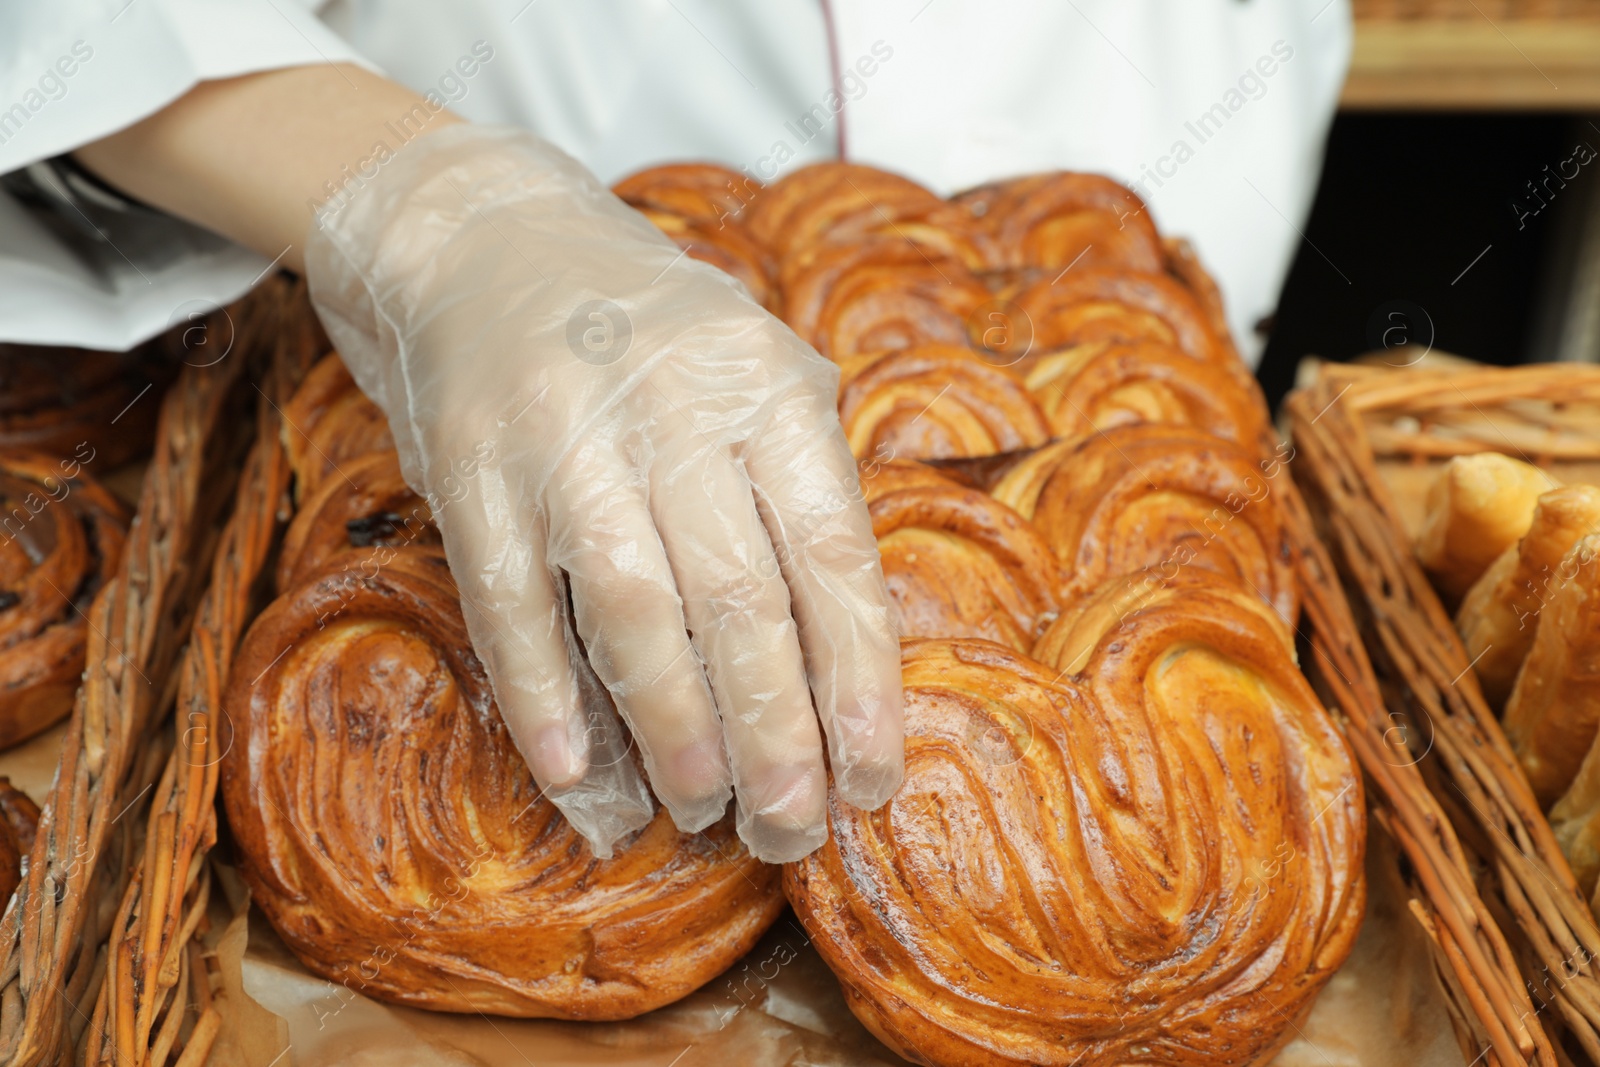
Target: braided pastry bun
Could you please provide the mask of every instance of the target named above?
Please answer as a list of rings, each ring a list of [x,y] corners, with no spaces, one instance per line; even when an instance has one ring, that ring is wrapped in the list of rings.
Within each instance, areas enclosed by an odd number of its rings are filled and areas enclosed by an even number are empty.
[[[960,346],[969,345],[969,318],[991,298],[987,288],[957,259],[933,256],[908,240],[873,236],[856,243],[812,245],[784,263],[781,270],[782,298],[785,321],[824,356],[841,363],[853,356],[883,352],[929,342]]]
[[[839,415],[852,451],[859,458],[890,456],[907,459],[935,459],[983,456],[1040,446],[1050,438],[1050,423],[1022,381],[1009,371],[991,365],[970,349],[945,344],[924,344],[884,354],[856,357],[845,363],[841,376]]]
[[[1455,605],[1492,564],[1527,533],[1540,497],[1560,484],[1540,468],[1493,451],[1454,457],[1446,463],[1429,489],[1423,521],[1414,545],[1415,554],[1449,604]]]
[[[1242,444],[1254,444],[1266,426],[1255,398],[1240,389],[1234,377],[1209,364],[1200,362],[1167,345],[1152,342],[1126,343],[1096,342],[1042,355],[1031,365],[1025,382],[1049,418],[1054,437],[1072,437],[1121,425],[1154,424],[1186,426]]]
[[[801,168],[764,190],[749,213],[748,224],[753,236],[784,260],[818,243],[850,244],[877,236],[900,238],[926,250],[934,257],[951,257],[976,271],[991,258],[980,242],[970,211],[950,203],[913,181],[869,166],[827,160]]]
[[[116,573],[130,519],[126,507],[84,471],[77,459],[57,459],[26,452],[0,452],[0,749],[10,747],[48,728],[70,712],[84,668],[87,649],[87,609],[97,592]]]
[[[954,199],[980,219],[991,249],[991,268],[1009,270],[1032,267],[1053,271],[1106,268],[1152,274],[1165,269],[1165,257],[1158,233],[1142,200],[1124,186],[1101,175],[1069,172],[1055,172],[1016,178],[982,186]]]
[[[990,1065],[1252,1064],[1267,1058],[1350,950],[1363,911],[1363,810],[1358,778],[1347,748],[1291,660],[1281,628],[1219,587],[1204,600],[1176,595],[1139,607],[1098,639],[1077,678],[984,640],[921,640],[903,644],[906,745],[905,784],[883,810],[862,813],[831,798],[829,839],[815,854],[785,868],[784,889],[813,943],[840,980],[849,1006],[870,1030],[912,1062],[948,1067]]]
[[[0,450],[26,450],[48,455],[92,454],[101,470],[116,468],[148,452],[153,441],[159,408],[159,395],[145,396],[153,384],[167,378],[171,370],[143,349],[134,354],[48,346],[0,344]]]
[[[721,972],[754,944],[782,907],[776,872],[745,852],[728,818],[697,836],[678,833],[664,810],[610,859],[598,860],[535,785],[494,706],[485,670],[474,657],[442,552],[400,547],[369,573],[323,572],[271,604],[247,632],[234,665],[224,703],[237,733],[222,764],[223,797],[254,899],[292,950],[312,971],[369,995],[414,1006],[453,1011],[574,1019],[626,1019],[678,999]]]
[[[979,637],[1026,652],[1057,613],[1061,582],[1060,568],[1048,546],[1019,514],[980,491],[960,486],[931,471],[921,475],[916,464],[884,464],[863,483],[898,633],[904,637]]]
[[[3,911],[25,873],[26,860],[31,850],[41,815],[40,810],[31,798],[11,784],[8,778],[0,777],[0,911]]]
[[[305,581],[310,575],[327,567],[331,560],[374,547],[393,548],[408,545],[438,545],[442,542],[428,506],[403,480],[396,454],[390,450],[357,457],[343,466],[342,477],[327,478],[304,498],[285,534],[276,571],[276,587],[280,595]]]
[[[718,223],[728,219],[738,219],[763,190],[762,182],[729,168],[709,163],[678,163],[647,168],[625,178],[612,187],[613,194],[640,211],[650,210],[684,219]]]
[[[643,214],[693,258],[706,262],[737,278],[757,302],[770,309],[774,308],[774,267],[768,251],[738,222],[744,209],[762,188],[760,183],[730,169],[710,164],[677,164],[651,168],[632,175],[613,187],[613,193]]]
[[[1067,569],[1073,589],[1086,592],[1115,577],[1152,568],[1167,576],[1192,567],[1214,572],[1257,594],[1289,624],[1297,618],[1298,607],[1291,543],[1272,494],[1271,482],[1250,451],[1231,442],[1184,427],[1141,425],[1120,427],[1048,446],[1011,468],[994,487],[993,495],[1032,521]]]
[[[394,450],[394,443],[385,414],[361,391],[336,352],[330,353],[314,364],[283,409],[282,441],[295,477],[296,500],[304,500],[327,476],[337,473],[349,461],[369,453]]]
[[[975,332],[972,341],[1024,366],[1044,353],[1096,342],[1153,343],[1168,345],[1237,377],[1243,385],[1248,374],[1236,362],[1230,349],[1212,329],[1205,310],[1182,284],[1163,274],[1137,274],[1115,270],[1083,270],[1080,266],[1053,279],[1045,278],[1020,288],[1008,300],[1010,315],[1028,325],[999,344]]]

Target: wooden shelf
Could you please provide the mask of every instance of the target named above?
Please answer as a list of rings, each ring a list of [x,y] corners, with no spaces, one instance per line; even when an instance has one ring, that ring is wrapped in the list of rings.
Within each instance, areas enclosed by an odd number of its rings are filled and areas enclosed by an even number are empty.
[[[1600,110],[1600,20],[1491,19],[1479,17],[1455,19],[1357,20],[1350,72],[1341,101],[1345,109]]]

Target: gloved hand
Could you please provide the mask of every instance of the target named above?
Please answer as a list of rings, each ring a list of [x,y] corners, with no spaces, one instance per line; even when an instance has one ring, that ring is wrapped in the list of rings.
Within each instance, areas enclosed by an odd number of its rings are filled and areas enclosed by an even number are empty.
[[[898,788],[903,765],[899,658],[873,535],[835,409],[837,371],[717,270],[690,259],[562,152],[522,131],[458,124],[402,146],[369,183],[323,208],[305,250],[314,305],[358,383],[388,414],[408,482],[433,504],[475,647],[489,672],[501,712],[537,781],[602,856],[653,809],[597,675],[631,729],[656,794],[685,832],[720,819],[734,789],[740,837],[765,861],[797,860],[825,840],[827,784],[818,719],[827,736],[833,778],[844,801],[874,809]]]

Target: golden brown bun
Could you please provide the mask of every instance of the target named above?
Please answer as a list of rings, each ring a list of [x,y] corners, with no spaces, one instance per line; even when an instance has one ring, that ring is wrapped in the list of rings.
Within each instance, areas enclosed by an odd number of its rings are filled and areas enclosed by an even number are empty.
[[[165,337],[132,354],[50,346],[0,344],[0,450],[26,450],[48,455],[92,457],[97,471],[107,471],[147,453],[153,443],[160,402],[160,388],[151,388],[169,379],[182,357],[202,362],[192,353],[168,353],[172,340]]]
[[[1073,437],[1095,430],[1144,423],[1187,426],[1243,444],[1255,444],[1265,425],[1255,398],[1240,388],[1233,375],[1196,360],[1168,345],[1151,342],[1093,342],[1039,356],[1030,366],[1026,382],[1049,417],[1055,437]]]
[[[393,451],[395,446],[385,415],[358,387],[336,352],[330,353],[313,366],[282,411],[284,420],[282,439],[294,475],[296,500],[304,500],[326,477],[337,474],[348,461],[374,452]]]
[[[762,183],[739,172],[716,164],[702,163],[680,163],[647,168],[625,178],[612,187],[613,193],[629,205],[641,210],[649,209],[679,217],[716,223],[728,219],[737,219],[762,191]]]
[[[1505,705],[1522,662],[1533,642],[1539,613],[1557,589],[1560,564],[1582,536],[1600,530],[1600,487],[1570,486],[1541,495],[1526,533],[1516,545],[1506,550],[1468,591],[1456,616],[1455,623],[1486,699],[1497,711]]]
[[[32,799],[12,785],[8,778],[0,777],[0,910],[4,909],[25,873],[25,861],[32,847],[41,813]]]
[[[1144,1063],[1259,1064],[1291,1035],[1290,1025],[1349,953],[1364,906],[1360,777],[1341,738],[1285,651],[1282,630],[1213,581],[1216,592],[1150,603],[1098,641],[1083,673],[1074,678],[988,641],[914,640],[903,645],[907,746],[905,784],[886,807],[870,814],[831,799],[829,840],[815,854],[785,868],[785,890],[813,943],[841,982],[849,1006],[870,1030],[913,1062],[949,1067]]]
[[[1504,728],[1542,807],[1547,808],[1567,791],[1592,745],[1600,722],[1600,559],[1600,534],[1585,536],[1571,550],[1551,577],[1549,598],[1538,615],[1534,638],[1520,669],[1505,708]]]
[[[1167,576],[1195,568],[1220,574],[1262,598],[1288,623],[1298,616],[1291,544],[1272,494],[1272,484],[1250,449],[1185,427],[1126,426],[1047,446],[1010,469],[993,489],[993,495],[1031,520],[1061,561],[1075,590],[1090,590],[1119,575],[1152,569]]]
[[[306,495],[285,534],[276,571],[277,592],[286,592],[329,564],[332,559],[375,546],[386,547],[438,545],[441,539],[427,504],[404,481],[394,451],[383,451],[357,457],[342,465],[342,475],[324,479],[312,492]]]
[[[979,490],[931,482],[919,485],[904,477],[898,489],[873,491],[868,504],[898,633],[903,637],[982,637],[1026,652],[1056,614],[1062,581],[1059,567],[1049,547],[1019,514]]]
[[[929,342],[961,346],[969,345],[970,319],[990,298],[989,290],[957,259],[933,255],[910,241],[891,237],[873,237],[854,243],[824,243],[806,247],[780,266],[784,320],[823,355],[841,364],[853,356],[883,352]]]
[[[79,461],[23,452],[0,453],[0,749],[7,748],[41,732],[70,713],[84,668],[87,648],[87,610],[96,593],[116,573],[129,521],[128,509],[87,473]]]
[[[1015,361],[1024,374],[1033,362],[1052,351],[1098,342],[1140,343],[1151,342],[1168,345],[1234,376],[1248,390],[1247,374],[1233,357],[1230,347],[1212,330],[1208,314],[1186,287],[1166,274],[1139,274],[1115,270],[1083,270],[1077,267],[1056,279],[1042,278],[1005,297],[1005,306],[1014,325],[1003,344],[975,331],[972,343],[991,349],[1004,358]]]
[[[869,504],[879,497],[902,489],[925,487],[945,488],[960,487],[962,483],[927,465],[919,462],[898,460],[880,461],[868,459],[858,463],[863,499]]]
[[[1157,232],[1143,202],[1127,188],[1104,176],[1083,173],[1055,172],[1006,180],[974,189],[954,199],[979,218],[992,250],[991,266],[998,269],[1041,268],[1050,271],[1106,268],[1148,273],[1164,270],[1165,259]]]
[[[774,267],[770,256],[737,222],[730,220],[700,220],[641,206],[640,211],[693,258],[712,265],[739,280],[754,300],[770,310],[776,308],[776,290],[774,286]]]
[[[1162,244],[1167,260],[1167,271],[1190,291],[1205,311],[1214,333],[1232,348],[1231,333],[1221,292],[1214,278],[1204,267],[1190,242],[1182,238],[1164,238]]]
[[[992,365],[968,348],[939,344],[925,344],[884,354],[856,357],[843,365],[838,412],[852,451],[860,459],[942,459],[993,455],[1042,445],[1051,437],[1049,422],[1021,379],[1004,369]]]
[[[1513,546],[1528,531],[1539,496],[1558,487],[1560,483],[1538,468],[1492,451],[1452,458],[1440,471],[1428,494],[1423,524],[1415,542],[1416,555],[1447,602],[1455,605],[1500,555]]]
[[[886,234],[921,243],[928,242],[935,250],[953,254],[975,266],[980,262],[968,236],[970,214],[947,203],[928,189],[899,175],[861,164],[827,161],[804,166],[769,186],[760,194],[746,221],[753,235],[782,259],[818,243],[852,243],[874,235]],[[927,232],[930,216],[935,232]]]
[[[698,835],[679,834],[664,810],[610,859],[600,861],[535,785],[492,701],[486,673],[471,651],[454,584],[438,550],[401,547],[371,574],[326,571],[270,605],[248,631],[234,664],[225,704],[236,732],[223,763],[223,797],[253,898],[298,957],[314,972],[378,998],[439,1010],[596,1020],[629,1018],[680,998],[720,973],[753,945],[782,907],[776,872],[745,852],[729,818]]]

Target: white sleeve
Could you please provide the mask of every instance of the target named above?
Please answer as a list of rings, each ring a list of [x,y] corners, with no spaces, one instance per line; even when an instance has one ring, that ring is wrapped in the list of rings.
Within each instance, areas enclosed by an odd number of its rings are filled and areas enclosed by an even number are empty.
[[[161,109],[201,81],[284,67],[333,62],[367,63],[302,4],[289,0],[53,0],[49,3],[0,4],[0,174],[8,175],[113,133]],[[47,167],[28,171],[46,197],[18,195],[30,183],[8,180],[0,191],[0,341],[127,349],[198,310],[229,301],[247,290],[270,266],[267,260],[189,224],[138,207],[120,209],[103,198],[84,200]]]

